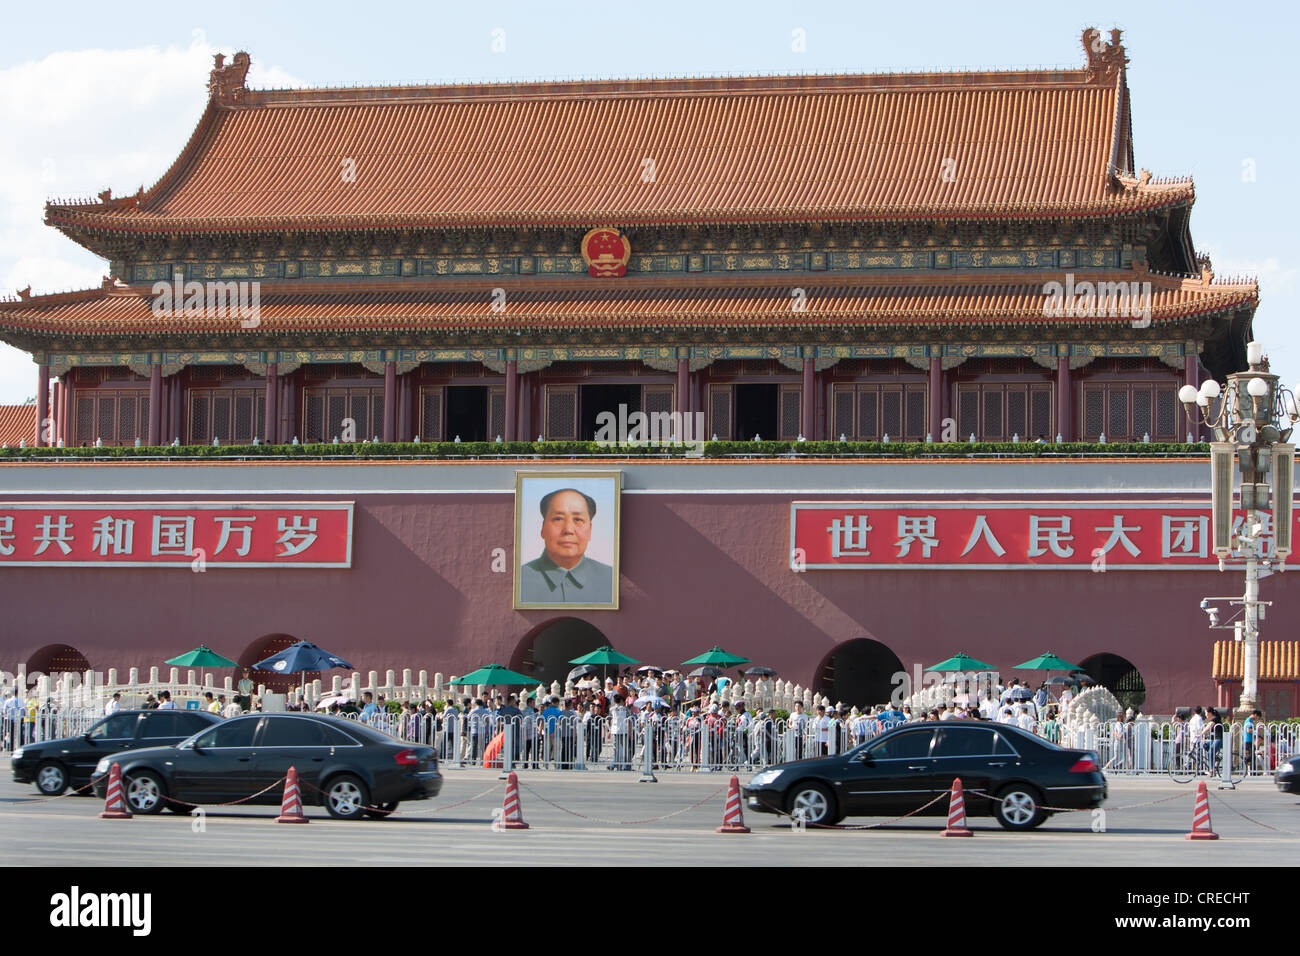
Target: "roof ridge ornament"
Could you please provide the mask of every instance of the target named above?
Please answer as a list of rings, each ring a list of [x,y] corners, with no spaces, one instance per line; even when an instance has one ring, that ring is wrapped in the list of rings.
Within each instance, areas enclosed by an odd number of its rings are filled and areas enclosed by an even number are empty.
[[[211,72],[208,87],[210,100],[217,105],[226,107],[240,105],[244,102],[247,91],[245,81],[252,62],[248,52],[240,51],[233,56],[231,65],[225,65],[225,56],[220,53],[214,54],[214,68]]]
[[[1124,68],[1129,61],[1121,41],[1123,31],[1118,28],[1110,30],[1110,42],[1103,41],[1101,32],[1090,26],[1083,31],[1082,42],[1087,60],[1086,65],[1088,82],[1103,81],[1113,81],[1118,72]]]

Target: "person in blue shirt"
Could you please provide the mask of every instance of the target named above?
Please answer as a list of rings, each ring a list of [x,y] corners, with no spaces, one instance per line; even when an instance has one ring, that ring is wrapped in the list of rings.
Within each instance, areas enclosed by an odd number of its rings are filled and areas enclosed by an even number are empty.
[[[374,723],[378,715],[378,707],[374,702],[372,692],[365,692],[363,695],[363,706],[361,712],[361,720],[368,723]]]
[[[543,759],[557,762],[560,758],[558,740],[559,722],[564,712],[559,707],[560,699],[553,696],[547,700],[547,707],[543,709],[540,715],[545,736],[544,741]]]

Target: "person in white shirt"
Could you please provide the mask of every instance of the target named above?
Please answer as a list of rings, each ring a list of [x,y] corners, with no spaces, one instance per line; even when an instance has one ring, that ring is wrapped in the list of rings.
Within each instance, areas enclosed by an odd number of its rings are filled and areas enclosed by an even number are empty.
[[[157,709],[162,710],[167,710],[176,709],[169,692],[164,690],[159,693],[159,704]]]
[[[1061,695],[1060,700],[1060,704],[1062,711],[1070,702],[1074,697],[1072,690],[1067,686]]]
[[[1036,721],[1029,711],[1027,706],[1021,705],[1019,714],[1015,720],[1016,725],[1030,733],[1034,733],[1036,729]]]
[[[990,721],[996,719],[998,708],[998,703],[994,696],[994,692],[991,689],[980,702],[979,707],[979,711],[982,718]]]
[[[788,726],[794,737],[794,754],[793,759],[798,760],[803,758],[804,744],[804,737],[807,728],[808,716],[804,711],[803,702],[795,701],[793,705],[794,709],[788,719]]]
[[[114,693],[106,705],[105,710],[105,716],[109,716],[118,712],[121,707],[121,694],[120,693]]]
[[[241,706],[232,699],[226,706],[222,712],[222,717],[229,718],[240,716],[243,712]]]
[[[816,739],[819,755],[824,756],[828,754],[831,725],[831,720],[826,715],[826,708],[820,704],[816,709],[818,714],[813,721],[813,728],[816,734]]]

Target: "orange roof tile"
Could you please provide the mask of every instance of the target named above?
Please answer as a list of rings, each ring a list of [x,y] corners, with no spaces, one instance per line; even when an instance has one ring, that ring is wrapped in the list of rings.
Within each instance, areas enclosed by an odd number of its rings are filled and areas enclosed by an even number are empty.
[[[1300,681],[1300,641],[1259,641],[1259,679],[1266,680]],[[1244,642],[1221,640],[1214,643],[1212,678],[1216,680],[1242,680],[1244,673]]]
[[[36,404],[25,405],[0,405],[0,447],[15,447],[24,441],[29,445],[33,443],[36,423]]]
[[[599,282],[584,278],[516,278],[404,281],[398,289],[386,282],[264,283],[261,288],[259,333],[398,330],[480,331],[497,329],[564,328],[869,327],[901,324],[1046,326],[1129,323],[1130,315],[1044,317],[1044,282],[1053,277],[1026,273],[998,276],[947,273],[922,277],[829,275],[804,278],[804,309],[792,310],[792,280],[785,276],[696,276],[689,288],[664,287],[663,280],[635,277]],[[184,332],[248,333],[238,318],[154,316],[149,288],[122,286],[0,302],[0,332],[7,340],[24,334],[106,336]],[[1154,274],[1114,273],[1089,276],[1098,281],[1127,282],[1139,278],[1151,281],[1151,316],[1154,324],[1255,305],[1259,296],[1256,283],[1204,282]],[[493,288],[506,289],[505,309],[494,309]]]
[[[138,196],[47,205],[47,221],[59,227],[140,233],[312,229],[688,223],[1082,216],[1132,212],[1193,201],[1191,180],[1156,181],[1130,174],[1131,140],[1123,66],[1109,69],[654,80],[254,91],[243,90],[241,73],[213,96],[186,148],[156,186]]]

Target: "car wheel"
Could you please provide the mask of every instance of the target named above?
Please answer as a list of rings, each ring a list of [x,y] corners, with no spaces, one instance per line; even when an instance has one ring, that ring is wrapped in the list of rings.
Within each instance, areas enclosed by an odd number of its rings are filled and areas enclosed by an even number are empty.
[[[1012,785],[999,792],[1000,801],[996,804],[994,812],[1001,826],[1009,830],[1018,831],[1030,830],[1042,824],[1047,816],[1041,805],[1041,797],[1034,788],[1021,785]]]
[[[324,803],[328,813],[336,819],[351,820],[360,819],[365,813],[369,799],[366,787],[361,780],[351,774],[342,774],[331,779],[325,787],[324,796]]]
[[[68,781],[66,769],[57,761],[50,760],[41,763],[37,768],[34,779],[37,789],[43,794],[51,797],[60,795],[67,789]]]
[[[155,772],[145,770],[132,773],[123,777],[123,785],[126,803],[132,813],[146,815],[157,814],[162,810],[166,802],[163,781]]]
[[[364,812],[366,816],[372,819],[384,819],[390,816],[398,808],[399,803],[395,801],[366,808]]]
[[[812,781],[797,784],[792,788],[789,799],[789,809],[792,816],[801,817],[805,824],[818,825],[829,825],[837,823],[840,818],[833,795],[824,785]]]

